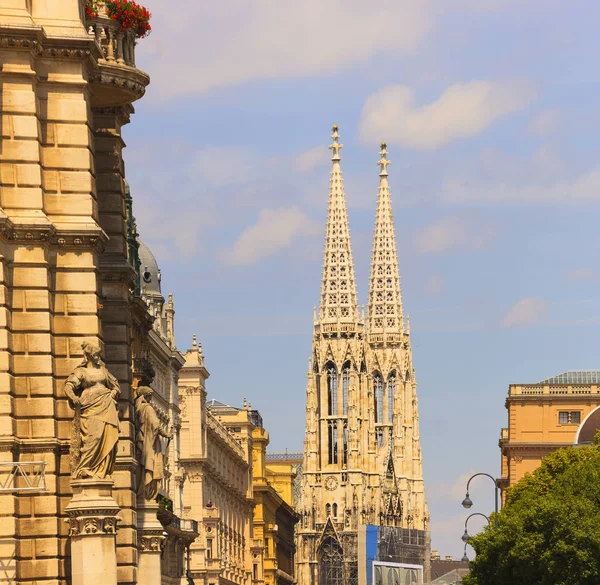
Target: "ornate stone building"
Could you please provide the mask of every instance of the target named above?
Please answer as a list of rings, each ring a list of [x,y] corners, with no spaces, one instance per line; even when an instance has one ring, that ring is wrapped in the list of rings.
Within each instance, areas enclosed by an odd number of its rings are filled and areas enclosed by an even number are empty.
[[[515,484],[527,473],[533,472],[540,464],[544,456],[560,448],[591,442],[597,429],[600,428],[600,371],[569,371],[537,383],[527,384],[510,384],[505,404],[508,416],[508,427],[501,429],[499,444],[501,452],[501,475],[497,483],[503,490]]]
[[[185,548],[195,536],[192,523],[187,529],[181,519],[180,473],[177,466],[178,432],[177,372],[184,362],[174,345],[172,301],[160,301],[160,290],[141,290],[130,196],[124,178],[122,127],[129,122],[133,102],[142,97],[150,78],[135,66],[135,39],[132,31],[123,31],[119,22],[108,17],[104,3],[98,2],[98,17],[88,19],[84,0],[7,0],[0,3],[1,108],[0,181],[0,377],[0,476],[1,480],[0,557],[2,583],[84,584],[101,578],[105,585],[180,583],[183,577]],[[167,501],[161,512],[157,497]]]
[[[424,491],[415,374],[413,366],[409,323],[403,314],[401,291],[387,170],[388,163],[385,143],[381,151],[378,198],[366,316],[359,313],[352,252],[341,167],[338,129],[333,127],[332,164],[319,313],[315,316],[312,354],[308,374],[303,475],[299,511],[301,518],[297,533],[298,581],[304,585],[352,585],[358,583],[359,527],[373,525],[420,531],[423,538],[418,560],[427,559],[426,538],[429,520]]]
[[[273,470],[267,459],[267,447],[269,443],[269,436],[257,412],[254,417],[252,465],[253,475],[253,496],[256,503],[253,516],[254,536],[263,542],[263,573],[265,585],[286,585],[296,583],[295,574],[295,553],[294,530],[298,517],[292,506],[290,499],[293,498],[292,481],[294,473],[289,465],[284,469]]]
[[[180,374],[181,424],[181,462],[186,478],[184,485],[184,504],[186,514],[199,520],[199,538],[191,545],[190,574],[197,585],[238,584],[236,585],[263,584],[262,542],[254,538],[252,521],[254,501],[252,495],[252,431],[254,427],[252,413],[248,407],[237,409],[215,401],[207,402],[205,385],[209,374],[205,367],[202,349],[194,337],[193,347],[185,354],[185,364]]]

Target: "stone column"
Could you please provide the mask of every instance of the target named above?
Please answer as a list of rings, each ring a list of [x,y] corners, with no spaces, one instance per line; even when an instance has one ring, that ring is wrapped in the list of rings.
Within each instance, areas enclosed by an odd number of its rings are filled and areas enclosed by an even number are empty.
[[[117,529],[119,506],[112,496],[113,481],[109,479],[83,479],[70,482],[74,496],[65,510],[69,527],[72,585],[117,585],[116,533]]]
[[[139,554],[138,577],[138,583],[146,585],[161,585],[161,552],[165,542],[165,531],[157,516],[159,508],[157,503],[153,501],[144,501],[137,507],[138,532]],[[137,499],[142,502],[142,497]]]

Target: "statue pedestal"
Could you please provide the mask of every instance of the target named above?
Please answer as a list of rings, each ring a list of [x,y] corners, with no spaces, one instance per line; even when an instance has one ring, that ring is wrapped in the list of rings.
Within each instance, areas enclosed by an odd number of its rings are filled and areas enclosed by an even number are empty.
[[[71,556],[71,585],[117,585],[116,536],[119,506],[112,496],[113,481],[109,479],[84,479],[71,481],[73,496],[65,511],[68,516]]]
[[[143,499],[138,497],[137,517],[139,550],[138,583],[146,585],[161,585],[161,553],[165,540],[163,524],[158,520],[157,514],[159,507],[158,503],[151,501],[139,501]]]

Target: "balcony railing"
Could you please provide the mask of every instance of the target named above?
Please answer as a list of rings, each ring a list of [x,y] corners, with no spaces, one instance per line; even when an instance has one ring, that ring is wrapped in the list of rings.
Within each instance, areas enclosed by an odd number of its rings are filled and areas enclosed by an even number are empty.
[[[89,33],[94,35],[96,42],[102,51],[106,62],[135,67],[135,49],[136,41],[134,32],[131,30],[123,30],[119,21],[111,19],[108,15],[105,3],[97,3],[98,11],[98,15],[92,18],[88,17],[86,21]]]

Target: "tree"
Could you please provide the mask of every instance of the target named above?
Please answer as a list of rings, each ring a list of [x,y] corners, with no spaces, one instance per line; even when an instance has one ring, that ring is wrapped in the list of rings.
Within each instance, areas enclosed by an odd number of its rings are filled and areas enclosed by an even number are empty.
[[[484,531],[469,541],[478,555],[470,564],[470,575],[463,579],[465,585],[600,585],[600,447],[594,446],[561,448],[544,458],[540,467],[532,474],[528,474],[507,492],[506,503],[498,515],[499,527],[494,529],[494,518]]]

